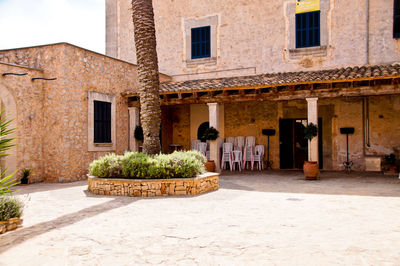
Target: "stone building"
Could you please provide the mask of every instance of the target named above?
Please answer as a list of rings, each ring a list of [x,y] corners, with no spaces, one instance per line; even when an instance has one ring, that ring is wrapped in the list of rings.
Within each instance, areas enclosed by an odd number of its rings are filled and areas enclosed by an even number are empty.
[[[198,1],[173,0],[153,0],[154,7],[160,71],[161,87],[160,96],[162,100],[162,148],[165,153],[171,151],[170,144],[180,145],[185,149],[189,149],[193,140],[198,138],[198,130],[205,125],[215,126],[220,131],[220,140],[210,142],[210,157],[219,162],[220,146],[224,138],[235,136],[255,136],[257,144],[267,145],[267,137],[262,134],[262,129],[275,129],[276,135],[270,137],[270,154],[274,169],[300,168],[307,155],[307,144],[302,137],[302,127],[307,121],[319,124],[319,136],[312,141],[312,160],[318,160],[322,169],[341,170],[346,157],[346,136],[340,133],[341,128],[353,127],[355,131],[349,138],[350,159],[357,170],[379,170],[379,158],[395,151],[395,147],[400,146],[400,64],[400,14],[398,1],[360,0],[349,1],[329,0],[289,0],[266,1],[222,0]],[[126,150],[138,150],[138,145],[133,136],[135,126],[140,124],[135,51],[129,0],[106,0],[106,56],[65,43],[6,50],[0,50],[0,102],[17,128],[16,136],[18,143],[6,161],[10,171],[31,167],[34,174],[31,181],[67,182],[85,178],[89,162],[108,152],[122,153]]]
[[[112,152],[121,153],[132,145],[133,133],[129,129],[129,108],[121,93],[136,88],[137,74],[135,65],[124,61],[106,56],[66,43],[56,44],[0,51],[0,93],[1,105],[6,110],[8,117],[14,119],[12,126],[17,128],[15,135],[18,144],[10,153],[6,160],[9,172],[29,167],[33,172],[30,182],[46,181],[51,182],[64,182],[82,179],[86,177],[88,165],[91,161],[106,153]],[[108,110],[108,114],[104,115],[109,125],[106,135],[97,127],[104,123],[101,119],[102,110]],[[162,80],[168,78],[165,74],[160,76]]]
[[[331,0],[285,0],[269,1],[221,0],[199,1],[173,0],[153,0],[160,71],[171,76],[171,80],[162,84],[160,95],[163,107],[163,127],[163,150],[167,149],[167,143],[179,144],[188,149],[192,140],[198,138],[197,132],[201,124],[207,123],[219,129],[221,140],[211,143],[211,158],[219,160],[219,146],[224,138],[232,136],[256,136],[256,143],[267,145],[267,137],[262,134],[262,129],[275,129],[277,134],[270,139],[273,168],[300,168],[307,155],[304,143],[297,147],[302,138],[300,129],[307,121],[320,124],[320,135],[312,141],[312,160],[319,160],[320,168],[332,170],[341,170],[346,159],[346,136],[340,133],[340,128],[354,127],[355,131],[349,138],[350,160],[354,162],[353,170],[379,170],[379,158],[394,152],[396,146],[400,146],[400,118],[397,113],[400,109],[399,85],[400,67],[396,62],[400,62],[400,1],[362,0],[347,1]],[[135,64],[136,58],[129,0],[106,0],[106,54]],[[138,96],[136,90],[123,92],[130,107],[138,107]]]

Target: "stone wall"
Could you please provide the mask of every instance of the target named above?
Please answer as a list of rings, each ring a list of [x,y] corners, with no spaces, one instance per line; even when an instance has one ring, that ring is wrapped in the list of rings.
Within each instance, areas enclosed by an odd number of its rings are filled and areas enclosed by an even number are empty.
[[[43,77],[43,70],[2,63],[0,63],[0,92],[1,108],[6,110],[7,117],[14,120],[11,124],[11,128],[17,128],[16,132],[13,136],[16,140],[17,145],[8,152],[10,155],[5,158],[5,166],[8,167],[8,174],[23,168],[31,168],[33,173],[30,177],[31,182],[43,181],[43,173],[44,169],[43,156],[43,140],[44,136],[43,131],[43,102],[44,98],[43,93],[43,82],[39,80],[33,81],[31,79],[37,77]],[[3,76],[2,73],[15,73],[19,74],[28,73],[24,76],[9,75]],[[19,172],[15,175],[19,177]]]
[[[219,186],[219,175],[215,173],[206,173],[195,178],[177,179],[138,180],[130,179],[107,179],[94,177],[90,176],[88,180],[88,189],[91,193],[99,195],[124,196],[146,197],[163,196],[197,195],[212,191],[218,190]]]
[[[159,66],[161,71],[173,75],[176,80],[251,75],[261,73],[311,70],[341,67],[351,65],[360,65],[368,63],[366,36],[366,0],[345,1],[341,0],[321,0],[321,41],[322,49],[293,50],[295,31],[295,0],[264,1],[228,0],[194,1],[178,0],[153,0],[158,47]],[[389,63],[400,60],[400,40],[392,37],[393,21],[393,1],[370,0],[369,33],[369,64]],[[107,0],[107,52],[130,62],[136,62],[135,49],[133,39],[133,26],[131,16],[131,1],[127,0],[116,1]],[[187,44],[188,34],[184,28],[188,21],[202,21],[217,16],[216,35],[216,60],[197,60],[197,62],[188,62],[187,55],[190,51]]]
[[[126,90],[136,88],[137,75],[135,65],[118,60],[65,43],[52,45],[0,51],[0,62],[10,63],[40,69],[25,78],[8,76],[1,78],[2,84],[16,99],[18,108],[18,134],[23,140],[23,145],[18,146],[18,168],[25,167],[33,168],[37,181],[64,182],[84,179],[90,162],[110,151],[88,152],[88,92],[92,91],[116,96],[116,149],[111,152],[120,153],[128,149],[128,132],[129,128],[128,109],[125,99],[120,94]],[[31,81],[30,77],[34,75],[49,78],[58,78],[54,81]],[[10,66],[2,64],[1,68],[13,68]],[[34,115],[31,119],[27,118],[30,114]]]

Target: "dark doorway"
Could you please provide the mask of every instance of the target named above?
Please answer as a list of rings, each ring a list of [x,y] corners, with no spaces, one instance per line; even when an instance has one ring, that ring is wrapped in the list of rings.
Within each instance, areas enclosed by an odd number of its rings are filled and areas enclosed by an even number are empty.
[[[307,119],[280,119],[279,125],[280,131],[280,169],[302,169],[303,167],[304,161],[306,161],[308,157],[308,141],[304,137],[304,128],[307,124]],[[323,167],[322,140],[322,120],[323,119],[319,118],[319,130],[318,134],[319,142],[319,168],[322,169]]]
[[[199,126],[197,134],[197,138],[198,140],[202,140],[201,138],[204,134],[204,133],[209,127],[209,122],[205,122],[203,123]]]

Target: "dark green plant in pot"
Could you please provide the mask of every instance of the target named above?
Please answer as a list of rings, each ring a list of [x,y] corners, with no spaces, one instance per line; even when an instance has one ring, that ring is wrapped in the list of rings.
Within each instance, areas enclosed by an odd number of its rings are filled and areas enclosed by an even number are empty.
[[[219,137],[219,133],[218,130],[213,127],[208,127],[210,128],[206,129],[202,137],[201,138],[202,141],[211,140],[215,140]]]
[[[144,139],[143,130],[142,126],[138,125],[135,127],[134,134],[134,138],[139,141],[142,141],[142,143]]]
[[[318,129],[317,125],[313,124],[314,123],[309,123],[304,129],[304,138],[310,141],[315,137],[318,135]],[[311,144],[310,146],[310,155],[311,153]]]
[[[31,174],[32,170],[28,168],[24,168],[26,169],[22,169],[21,174],[21,180],[20,178],[21,184],[28,184],[29,182],[29,177]]]

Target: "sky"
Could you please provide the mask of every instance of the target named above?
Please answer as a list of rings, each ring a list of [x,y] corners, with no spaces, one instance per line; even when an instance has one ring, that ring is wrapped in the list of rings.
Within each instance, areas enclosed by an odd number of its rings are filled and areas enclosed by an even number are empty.
[[[105,0],[0,0],[0,49],[4,49],[24,47],[61,42],[66,42],[94,51],[105,54]]]

